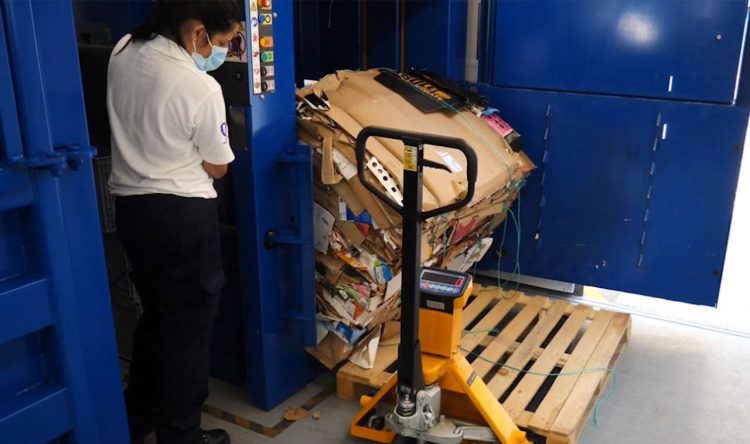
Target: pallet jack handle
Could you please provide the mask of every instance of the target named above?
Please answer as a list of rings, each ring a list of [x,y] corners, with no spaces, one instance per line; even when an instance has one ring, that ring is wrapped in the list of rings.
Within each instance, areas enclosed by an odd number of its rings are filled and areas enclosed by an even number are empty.
[[[440,416],[441,377],[459,384],[452,388],[464,394],[485,420],[497,439],[504,444],[531,444],[474,370],[469,362],[457,350],[458,344],[443,335],[431,337],[425,362],[430,375],[426,377],[424,373],[420,337],[420,299],[431,297],[429,291],[422,295],[420,283],[424,273],[439,273],[443,271],[430,268],[423,270],[421,264],[421,226],[426,219],[465,207],[473,199],[478,167],[476,154],[462,139],[377,127],[365,127],[358,136],[355,147],[359,179],[367,189],[403,217],[402,232],[401,340],[399,344],[397,371],[375,396],[362,401],[362,409],[352,423],[352,435],[384,443],[391,443],[397,434],[419,440],[456,443],[466,436],[454,425]],[[460,201],[428,211],[422,211],[422,168],[435,168],[453,172],[446,165],[424,158],[424,145],[436,146],[460,150],[466,158],[467,193]],[[403,205],[389,197],[366,178],[366,142],[371,136],[402,141],[404,145],[403,168]],[[374,407],[396,387],[396,408],[385,417],[385,427],[376,427],[369,425],[367,418],[378,413]],[[448,319],[431,317],[426,320],[444,330],[459,332],[462,324],[460,309],[447,314]],[[451,342],[436,349],[436,340]],[[467,298],[469,289],[463,286],[462,297]],[[435,329],[427,329],[426,334],[435,334]],[[471,282],[469,275],[460,282]]]
[[[463,139],[409,131],[399,130],[374,126],[368,126],[361,130],[356,140],[356,153],[358,173],[360,179],[364,186],[381,200],[403,216],[405,211],[409,210],[388,196],[366,179],[365,172],[366,158],[365,160],[367,139],[371,137],[379,137],[403,141],[406,151],[410,148],[416,148],[417,158],[413,160],[418,172],[421,173],[423,167],[443,169],[452,172],[449,168],[442,164],[425,159],[422,155],[424,145],[430,145],[453,149],[461,151],[465,157],[467,164],[467,173],[468,189],[464,198],[458,202],[424,212],[417,208],[416,217],[421,221],[462,208],[470,203],[474,196],[478,167],[478,162],[475,152]],[[408,170],[407,153],[405,152],[404,170]]]
[[[462,208],[470,203],[474,195],[478,168],[476,154],[463,139],[371,126],[363,129],[359,134],[356,141],[356,151],[358,175],[364,186],[376,196],[402,216],[403,226],[402,250],[401,327],[401,341],[399,345],[398,358],[397,413],[402,416],[409,417],[416,414],[416,397],[425,385],[423,370],[419,328],[421,261],[421,224],[429,218]],[[422,172],[424,167],[440,169],[452,172],[446,165],[423,158],[425,144],[458,150],[462,152],[466,159],[468,187],[467,193],[460,201],[428,211],[422,211]],[[403,174],[403,204],[396,202],[367,180],[365,172],[367,139],[371,137],[378,137],[402,141],[404,145]]]

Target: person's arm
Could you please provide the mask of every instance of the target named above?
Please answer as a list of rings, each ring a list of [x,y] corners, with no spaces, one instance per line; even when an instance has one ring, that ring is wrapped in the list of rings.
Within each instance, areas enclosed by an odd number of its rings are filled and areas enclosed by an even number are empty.
[[[220,179],[224,177],[228,171],[228,164],[217,165],[204,161],[203,160],[202,165],[203,169],[208,173],[208,175],[214,179]]]
[[[202,167],[211,178],[219,179],[225,176],[228,170],[228,164],[234,160],[234,155],[230,147],[228,137],[228,128],[226,123],[225,106],[221,91],[214,91],[201,104],[196,113],[194,121],[195,129],[193,140],[197,148],[202,161]]]

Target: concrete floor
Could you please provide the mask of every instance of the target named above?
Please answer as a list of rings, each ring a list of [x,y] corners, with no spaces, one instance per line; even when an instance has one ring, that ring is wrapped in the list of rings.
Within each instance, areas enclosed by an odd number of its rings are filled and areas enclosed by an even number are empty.
[[[616,368],[617,380],[612,396],[601,408],[601,421],[598,427],[588,422],[579,444],[658,443],[733,443],[750,442],[750,377],[746,376],[744,364],[750,361],[750,339],[642,317],[634,317],[631,340]],[[332,394],[313,409],[321,411],[321,419],[317,421],[309,417],[293,424],[273,439],[208,415],[204,415],[204,427],[221,427],[228,430],[235,444],[294,443],[326,444],[359,442],[348,435],[348,425],[357,408],[356,403],[339,400]],[[278,423],[286,409],[300,405],[334,383],[334,375],[326,374],[272,412],[262,412],[245,403],[241,389],[214,380],[208,404],[270,427]]]

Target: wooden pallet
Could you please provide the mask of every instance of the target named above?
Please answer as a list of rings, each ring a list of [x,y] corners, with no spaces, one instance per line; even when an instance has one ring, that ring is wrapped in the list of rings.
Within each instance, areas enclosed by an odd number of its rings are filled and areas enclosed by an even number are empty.
[[[465,333],[461,342],[462,351],[477,372],[520,427],[546,439],[547,444],[575,444],[609,380],[611,372],[603,371],[577,373],[584,369],[613,369],[630,335],[631,315],[596,309],[564,301],[529,295],[514,291],[507,292],[494,287],[478,287],[465,309],[463,319],[464,329],[473,333]],[[379,349],[374,368],[367,370],[348,362],[337,372],[337,395],[344,399],[354,399],[366,389],[381,387],[395,370],[398,346],[391,345]],[[496,361],[512,368],[524,369],[532,373],[522,373],[494,364]],[[563,373],[559,376],[544,376],[550,373]]]

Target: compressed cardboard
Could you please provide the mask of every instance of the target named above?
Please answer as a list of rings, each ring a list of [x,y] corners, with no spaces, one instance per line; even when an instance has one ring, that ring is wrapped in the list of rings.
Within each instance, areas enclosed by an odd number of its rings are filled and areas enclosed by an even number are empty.
[[[382,324],[372,330],[368,335],[363,338],[349,357],[349,361],[365,369],[370,369],[374,366],[378,348],[381,338]]]
[[[330,331],[317,347],[309,347],[305,350],[312,355],[326,367],[330,370],[344,360],[351,354],[353,347],[331,332]]]
[[[342,181],[333,186],[333,190],[338,197],[342,200],[348,210],[349,210],[356,216],[358,216],[366,209],[362,203],[349,185],[347,181]],[[339,213],[341,213],[340,209]]]
[[[356,223],[347,221],[345,222],[337,222],[336,225],[344,236],[349,240],[354,247],[359,248],[365,240],[365,237],[357,226]]]
[[[374,125],[462,138],[475,150],[479,163],[475,196],[469,206],[456,212],[431,219],[422,224],[422,263],[431,266],[467,270],[490,249],[492,232],[503,223],[524,179],[534,166],[524,153],[513,151],[502,135],[476,113],[478,105],[447,109],[444,103],[419,102],[425,107],[418,107],[375,78],[382,72],[375,70],[365,72],[339,71],[298,92],[298,137],[313,148],[314,196],[322,224],[318,234],[317,272],[319,321],[329,332],[311,353],[330,368],[346,358],[368,367],[377,345],[398,340],[398,322],[401,282],[401,215],[379,200],[362,184],[356,172],[355,140],[362,128]],[[465,160],[459,152],[441,147],[425,146],[425,158],[447,165],[450,172],[434,169],[424,170],[423,210],[428,210],[463,199],[467,190]],[[371,137],[367,142],[366,178],[369,182],[394,196],[402,193],[404,147],[400,141]],[[440,89],[420,83],[419,87],[432,95]],[[412,82],[394,89],[404,91],[415,86]],[[311,100],[310,93],[322,98],[324,92],[327,100]],[[460,99],[469,104],[470,93]]]
[[[520,173],[517,177],[522,177],[533,167],[525,156],[514,153],[503,139],[485,121],[466,110],[453,114],[436,112],[425,114],[396,93],[374,80],[380,71],[357,72],[342,71],[330,76],[317,87],[326,93],[331,103],[331,110],[325,113],[349,134],[357,134],[363,126],[375,125],[398,129],[414,130],[441,135],[452,136],[461,135],[467,143],[475,149],[479,160],[479,171],[477,185],[477,194],[480,199],[505,186],[512,177],[512,170],[517,167]],[[425,172],[425,184],[432,197],[425,196],[425,208],[434,207],[437,203],[444,205],[455,200],[456,196],[454,189],[465,189],[465,183],[447,172],[432,169]],[[395,178],[401,178],[401,163],[403,159],[403,146],[400,142],[384,139],[375,139],[367,145],[368,151],[378,158]],[[428,148],[425,156],[431,160],[442,161],[433,148]],[[465,161],[456,155],[456,161],[464,168]]]

